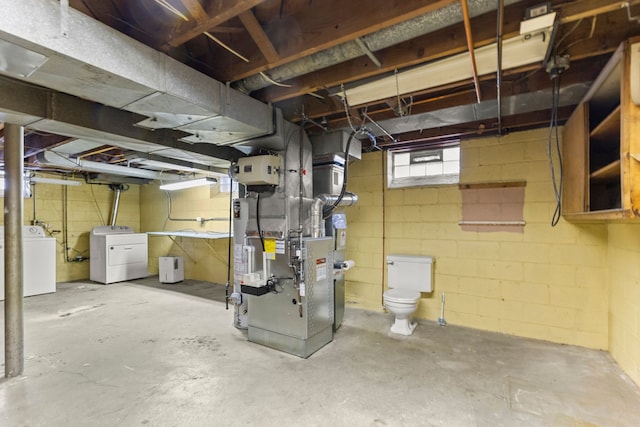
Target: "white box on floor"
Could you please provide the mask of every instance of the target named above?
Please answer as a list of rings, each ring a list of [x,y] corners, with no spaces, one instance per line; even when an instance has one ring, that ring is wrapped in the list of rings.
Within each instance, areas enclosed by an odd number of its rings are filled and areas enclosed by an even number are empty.
[[[174,256],[168,256],[166,257],[159,257],[159,281],[162,283],[176,283],[184,280],[184,271],[183,258]]]

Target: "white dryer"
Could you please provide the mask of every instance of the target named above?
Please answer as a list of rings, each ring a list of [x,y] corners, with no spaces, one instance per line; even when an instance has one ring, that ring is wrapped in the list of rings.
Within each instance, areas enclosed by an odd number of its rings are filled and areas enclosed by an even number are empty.
[[[132,228],[127,226],[101,226],[93,228],[90,234],[90,280],[106,284],[141,278],[148,276],[148,243],[146,233],[134,233]]]
[[[23,226],[22,232],[23,238],[23,288],[24,296],[30,296],[56,292],[56,239],[52,237],[47,237],[42,227],[38,226]],[[4,227],[0,225],[0,300],[4,300],[4,281],[5,277],[4,260]]]

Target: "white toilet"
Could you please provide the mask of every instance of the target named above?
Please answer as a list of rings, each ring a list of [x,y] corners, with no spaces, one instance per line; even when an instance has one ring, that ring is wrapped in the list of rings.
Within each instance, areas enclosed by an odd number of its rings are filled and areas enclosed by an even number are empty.
[[[389,289],[383,293],[384,306],[395,315],[395,321],[390,330],[391,333],[403,335],[411,335],[417,325],[409,320],[417,308],[421,297],[421,292],[432,292],[432,270],[433,258],[428,256],[394,255],[387,255],[388,283]]]

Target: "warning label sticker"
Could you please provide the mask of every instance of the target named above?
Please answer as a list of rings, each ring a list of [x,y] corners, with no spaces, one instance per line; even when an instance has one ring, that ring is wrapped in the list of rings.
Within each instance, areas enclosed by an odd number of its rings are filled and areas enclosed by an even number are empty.
[[[264,251],[269,254],[270,253],[276,254],[276,240],[274,239],[264,239]]]
[[[320,259],[316,259],[316,281],[325,280],[327,277],[327,265],[326,258],[322,258]]]

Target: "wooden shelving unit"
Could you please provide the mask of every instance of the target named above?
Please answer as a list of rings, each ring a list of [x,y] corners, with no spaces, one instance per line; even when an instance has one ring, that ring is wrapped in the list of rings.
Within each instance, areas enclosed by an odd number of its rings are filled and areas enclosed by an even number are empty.
[[[630,77],[630,49],[640,43],[640,36],[623,43],[613,55],[566,124],[563,134],[564,183],[563,188],[563,215],[567,220],[580,221],[603,221],[628,219],[640,216],[640,190],[635,190],[636,186],[640,186],[640,161],[634,159],[630,153],[640,152],[640,107],[631,102],[629,85]]]

